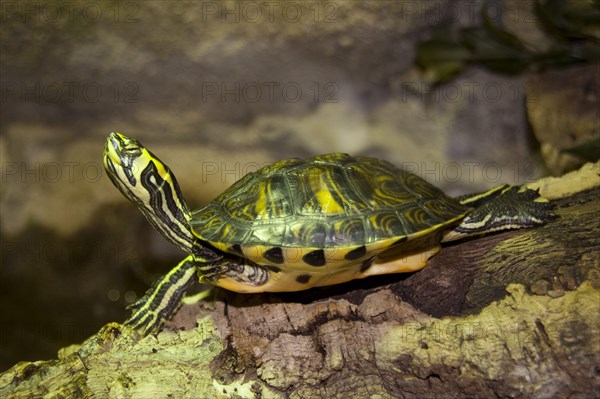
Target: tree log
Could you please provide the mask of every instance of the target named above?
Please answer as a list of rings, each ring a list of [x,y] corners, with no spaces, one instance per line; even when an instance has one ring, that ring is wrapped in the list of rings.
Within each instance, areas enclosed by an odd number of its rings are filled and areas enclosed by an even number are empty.
[[[113,322],[83,343],[62,349],[57,360],[19,363],[0,375],[0,397],[24,398],[45,396],[51,398],[74,397],[198,398],[203,397],[276,398],[325,398],[532,397],[597,397],[600,393],[600,204],[600,162],[563,177],[545,179],[532,184],[555,203],[559,219],[539,228],[501,233],[447,245],[421,272],[382,276],[298,293],[246,295],[217,290],[214,299],[183,306],[159,334],[143,338]]]

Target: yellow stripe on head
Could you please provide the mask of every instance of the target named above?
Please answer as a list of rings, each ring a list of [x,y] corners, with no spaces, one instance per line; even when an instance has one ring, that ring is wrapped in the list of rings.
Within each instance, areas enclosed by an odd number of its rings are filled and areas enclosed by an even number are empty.
[[[185,251],[190,252],[193,240],[189,225],[191,215],[181,193],[177,182],[167,165],[143,146],[139,141],[116,132],[112,132],[108,137],[104,152],[104,164],[107,172],[112,181],[119,190],[143,212],[149,222],[166,238]]]

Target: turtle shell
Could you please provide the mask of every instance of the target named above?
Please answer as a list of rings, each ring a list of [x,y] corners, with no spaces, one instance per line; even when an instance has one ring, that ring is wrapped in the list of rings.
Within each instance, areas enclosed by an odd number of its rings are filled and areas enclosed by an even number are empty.
[[[206,206],[194,212],[191,223],[193,234],[222,251],[247,258],[260,265],[268,265],[278,270],[296,270],[312,272],[317,268],[341,268],[372,258],[383,250],[418,237],[427,235],[459,222],[470,209],[464,206],[424,180],[385,161],[367,157],[352,157],[346,154],[332,153],[305,159],[290,159],[281,161],[244,176]]]

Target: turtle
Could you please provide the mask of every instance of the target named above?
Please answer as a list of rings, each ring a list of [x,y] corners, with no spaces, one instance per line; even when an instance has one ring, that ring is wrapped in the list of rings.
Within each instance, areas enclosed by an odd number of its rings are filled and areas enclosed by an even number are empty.
[[[186,291],[195,280],[239,293],[288,292],[332,285],[376,275],[417,271],[427,265],[429,259],[440,251],[441,243],[500,230],[535,227],[555,219],[551,203],[534,190],[518,186],[502,185],[481,193],[453,198],[420,177],[383,160],[364,156],[352,156],[342,153],[330,153],[306,159],[293,158],[279,161],[247,174],[202,208],[190,211],[172,170],[137,140],[113,131],[106,141],[103,160],[107,174],[113,183],[144,215],[151,225],[169,241],[189,255],[152,285],[145,295],[131,305],[132,315],[123,324],[144,335],[157,332],[179,307]]]

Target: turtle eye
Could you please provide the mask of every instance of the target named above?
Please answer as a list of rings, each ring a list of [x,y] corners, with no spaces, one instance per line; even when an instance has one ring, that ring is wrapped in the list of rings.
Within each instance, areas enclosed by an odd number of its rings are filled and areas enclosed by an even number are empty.
[[[140,143],[135,139],[130,138],[122,136],[119,136],[118,139],[120,146],[124,152],[131,153],[139,152],[142,147]]]

